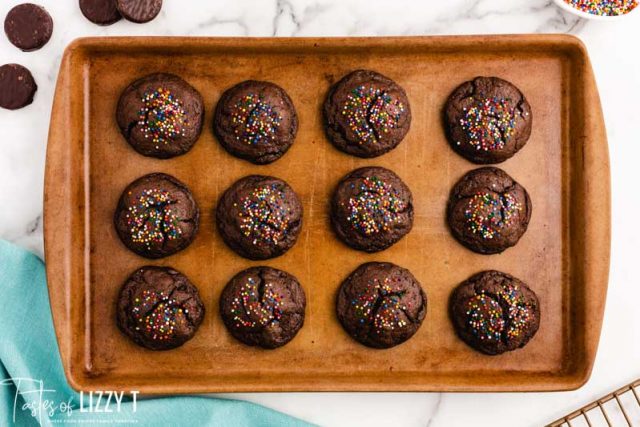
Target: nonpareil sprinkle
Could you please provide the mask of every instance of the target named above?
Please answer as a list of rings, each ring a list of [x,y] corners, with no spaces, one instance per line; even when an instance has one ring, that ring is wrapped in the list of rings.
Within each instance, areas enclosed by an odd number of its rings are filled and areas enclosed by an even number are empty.
[[[144,330],[152,339],[161,341],[169,339],[175,335],[176,329],[180,323],[184,322],[188,311],[174,299],[163,292],[144,290],[140,297],[135,298],[132,309],[132,315],[136,322],[136,331]]]
[[[376,143],[382,134],[386,134],[397,127],[400,120],[405,111],[404,105],[399,101],[393,97],[386,91],[370,86],[361,85],[354,89],[349,93],[345,102],[342,108],[342,115],[346,117],[350,130],[360,139],[360,144],[371,143]]]
[[[378,334],[387,331],[391,331],[405,327],[408,324],[405,312],[409,307],[403,302],[402,297],[405,291],[401,291],[398,285],[398,279],[393,279],[388,276],[381,280],[375,279],[371,282],[367,284],[365,291],[357,295],[351,302],[355,316],[361,324],[372,323],[374,331]]]
[[[236,103],[231,115],[236,140],[245,142],[251,145],[273,142],[276,138],[278,129],[282,121],[282,116],[271,104],[266,101],[262,95],[254,94],[247,94]]]
[[[583,12],[599,16],[617,16],[627,14],[638,5],[638,0],[563,0],[569,5]]]
[[[170,90],[160,87],[153,91],[146,92],[141,100],[143,105],[138,114],[138,124],[141,128],[145,138],[152,140],[156,147],[160,144],[166,144],[171,143],[173,139],[180,136],[184,136],[185,128],[188,124],[188,120],[186,116],[186,112],[180,100],[176,98]]]
[[[178,238],[182,233],[180,226],[180,220],[174,211],[171,206],[173,202],[168,191],[153,188],[144,190],[135,198],[135,203],[130,206],[126,214],[126,219],[131,235],[131,240],[136,243],[144,244],[148,247],[158,244],[162,244],[166,239],[173,240]]]
[[[482,100],[470,108],[464,108],[464,117],[460,119],[460,124],[467,134],[469,143],[477,150],[487,151],[502,150],[514,134],[516,124],[515,117],[515,113],[510,101],[506,99],[494,97]]]
[[[271,283],[264,284],[262,292],[259,289],[260,284],[252,278],[248,278],[247,282],[238,291],[231,303],[231,312],[237,327],[251,329],[258,327],[263,327],[273,321],[279,321],[282,316],[282,296],[275,292]]]
[[[491,192],[483,192],[477,194],[470,198],[466,209],[464,213],[468,226],[473,233],[481,235],[483,239],[494,239],[505,228],[510,226],[515,215],[522,210],[522,206],[511,193],[506,193],[502,196]]]
[[[247,196],[242,198],[239,203],[240,209],[239,214],[241,222],[240,227],[244,236],[250,238],[254,245],[263,244],[272,245],[276,245],[283,239],[289,228],[289,219],[290,211],[287,205],[285,194],[278,184],[271,184],[257,187]]]
[[[350,198],[347,206],[349,214],[348,219],[352,226],[364,234],[368,236],[386,231],[395,224],[406,207],[396,190],[390,185],[376,176],[364,178],[359,186],[357,194]]]

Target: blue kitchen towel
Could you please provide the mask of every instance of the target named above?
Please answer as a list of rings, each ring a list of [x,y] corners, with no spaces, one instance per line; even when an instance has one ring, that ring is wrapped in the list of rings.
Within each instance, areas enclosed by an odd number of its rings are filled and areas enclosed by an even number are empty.
[[[44,264],[38,257],[10,243],[0,240],[0,426],[16,426],[84,425],[107,424],[147,426],[235,426],[306,426],[305,422],[251,403],[224,399],[192,396],[171,397],[133,400],[125,397],[120,405],[112,398],[108,409],[113,412],[94,412],[105,409],[105,400],[98,406],[94,400],[90,406],[88,394],[83,395],[83,411],[80,407],[81,397],[66,382],[53,327],[46,282]]]

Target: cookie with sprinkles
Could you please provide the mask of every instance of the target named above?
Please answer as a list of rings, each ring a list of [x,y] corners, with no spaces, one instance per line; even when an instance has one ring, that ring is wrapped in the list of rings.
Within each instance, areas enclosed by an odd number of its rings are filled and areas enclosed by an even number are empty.
[[[526,190],[503,170],[493,167],[483,167],[469,172],[458,181],[451,191],[447,209],[447,218],[449,227],[454,237],[463,245],[475,252],[483,254],[494,254],[499,253],[517,244],[519,240],[526,231],[531,218],[532,208],[532,202]]]
[[[139,79],[130,84],[122,93],[117,106],[116,117],[119,128],[123,136],[137,152],[145,156],[167,159],[184,154],[190,150],[199,138],[203,127],[204,106],[202,97],[198,91],[181,78],[173,74],[157,73]]]
[[[187,186],[172,176],[161,173],[154,173],[139,178],[126,187],[121,196],[114,215],[114,222],[117,233],[124,244],[132,251],[144,257],[153,259],[169,256],[186,248],[194,239],[198,229],[199,221],[199,208]]]
[[[220,302],[220,311],[224,324],[233,337],[247,345],[271,349],[283,346],[292,340],[304,324],[306,301],[305,292],[295,277],[287,272],[266,266],[250,267],[238,273],[226,285],[221,295]]]
[[[218,203],[216,211],[216,221],[218,229],[225,243],[238,254],[246,258],[254,260],[261,260],[280,256],[290,249],[296,243],[302,226],[303,210],[299,197],[286,182],[275,177],[258,175],[251,175],[237,181],[223,193]]]
[[[255,164],[266,164],[274,162],[284,155],[294,142],[298,126],[297,114],[292,101],[284,89],[270,82],[258,81],[243,81],[224,92],[217,105],[214,117],[214,133],[221,144],[230,154],[249,161]]]
[[[401,178],[391,171],[381,167],[365,167],[353,171],[341,179],[334,192],[331,204],[331,221],[337,236],[345,243],[355,249],[367,252],[375,252],[383,250],[393,245],[408,233],[413,225],[413,201],[411,191]]]
[[[367,70],[356,70],[344,77],[330,89],[323,107],[325,130],[328,138],[338,149],[352,155],[364,158],[377,157],[395,148],[404,138],[409,130],[411,122],[411,111],[408,98],[403,88],[391,79],[376,72]]]
[[[475,79],[465,82],[452,92],[444,108],[444,125],[450,145],[458,154],[475,163],[482,164],[500,163],[515,155],[528,141],[531,133],[533,116],[530,105],[520,90],[510,82],[496,77],[476,77]]]
[[[539,301],[535,292],[519,279],[498,271],[484,271],[473,276],[459,285],[452,293],[449,304],[450,316],[457,334],[463,341],[476,350],[489,355],[496,355],[524,347],[535,335],[539,327],[541,314]]]
[[[413,336],[420,327],[426,315],[427,307],[427,297],[420,284],[410,271],[391,263],[383,262],[369,262],[361,265],[343,282],[338,292],[336,303],[337,316],[344,329],[357,341],[367,346],[375,348],[388,348],[401,344]]]
[[[133,272],[123,285],[118,296],[116,311],[117,324],[121,331],[137,344],[152,350],[168,350],[181,346],[192,338],[202,322],[205,312],[204,306],[199,296],[198,289],[191,283],[187,277],[172,268],[152,266],[145,266]]]

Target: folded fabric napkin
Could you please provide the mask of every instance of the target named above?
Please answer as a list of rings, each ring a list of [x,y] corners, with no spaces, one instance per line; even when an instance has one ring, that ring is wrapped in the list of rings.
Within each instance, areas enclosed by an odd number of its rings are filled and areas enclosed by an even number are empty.
[[[0,241],[0,355],[0,425],[5,426],[109,424],[147,426],[202,426],[305,426],[305,422],[248,402],[204,397],[187,396],[146,399],[142,396],[135,402],[125,397],[118,413],[116,403],[112,400],[109,413],[81,412],[80,407],[80,395],[67,384],[53,328],[43,262],[36,256],[7,242]],[[86,410],[88,398],[86,393],[82,401]]]

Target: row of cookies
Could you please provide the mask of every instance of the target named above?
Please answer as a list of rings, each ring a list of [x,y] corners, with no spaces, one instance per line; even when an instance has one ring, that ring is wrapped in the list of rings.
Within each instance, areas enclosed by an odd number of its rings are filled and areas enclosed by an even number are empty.
[[[184,154],[190,150],[199,138],[203,127],[204,107],[202,96],[196,89],[178,76],[164,73],[155,73],[134,81],[123,92],[118,102],[116,117],[121,132],[134,149],[143,155],[165,159]],[[331,89],[324,107],[327,134],[337,147],[345,152],[362,157],[378,156],[394,148],[404,137],[409,129],[411,117],[408,100],[404,91],[390,79],[370,71],[356,71],[345,77]],[[298,127],[298,118],[294,103],[284,89],[270,82],[249,80],[240,83],[225,91],[216,105],[213,123],[213,130],[219,142],[230,154],[257,164],[270,164],[285,154],[295,140]]]
[[[280,256],[294,246],[302,229],[303,207],[297,194],[285,181],[271,176],[249,175],[235,182],[220,197],[216,210],[216,221],[218,230],[225,243],[238,254],[251,260],[262,260]],[[126,187],[119,200],[114,216],[114,225],[121,240],[131,251],[148,258],[155,259],[168,256],[186,248],[194,239],[199,227],[199,206],[188,187],[176,178],[165,173],[152,173],[139,178]],[[409,232],[413,224],[412,194],[404,182],[390,170],[379,167],[367,167],[358,169],[346,175],[336,187],[331,205],[331,219],[337,236],[345,243],[353,248],[369,252],[380,251],[392,245]]]
[[[330,88],[322,109],[326,135],[337,148],[346,153],[365,158],[377,157],[397,147],[409,131],[412,117],[409,100],[404,90],[396,82],[374,71],[358,70],[348,74]],[[507,81],[494,77],[480,77],[459,86],[450,96],[444,108],[444,123],[450,144],[459,154],[476,163],[498,163],[510,158],[525,145],[530,136],[532,121],[531,108],[519,89]],[[181,78],[173,74],[155,73],[134,81],[123,92],[118,103],[116,117],[121,132],[134,149],[143,155],[165,159],[184,154],[190,150],[199,138],[203,127],[204,105],[201,93]],[[285,154],[295,140],[298,127],[298,120],[294,103],[284,89],[270,82],[249,80],[240,83],[225,91],[216,105],[213,123],[213,130],[219,142],[230,154],[257,164],[270,164]]]
[[[249,175],[235,182],[220,197],[216,210],[216,221],[218,230],[225,243],[238,254],[251,260],[262,260],[280,256],[294,246],[302,229],[303,207],[298,195],[285,181],[271,176]],[[381,251],[393,245],[409,232],[413,225],[413,197],[409,188],[398,175],[387,169],[379,167],[365,167],[354,170],[340,180],[332,197],[330,215],[334,231],[340,240],[354,249],[370,252]],[[187,247],[194,239],[199,227],[199,206],[188,187],[176,178],[165,173],[153,173],[139,178],[124,189],[114,215],[114,224],[121,241],[131,250],[139,255],[154,259],[169,256]],[[457,240],[474,251],[485,254],[498,253],[516,244],[527,228],[531,213],[531,202],[527,191],[502,170],[492,167],[483,167],[467,173],[452,189],[447,209],[449,228]]]
[[[224,242],[239,255],[252,260],[262,260],[280,256],[294,246],[302,229],[303,207],[297,194],[285,181],[271,176],[249,175],[235,182],[220,197],[216,210],[217,228]],[[194,239],[199,229],[200,209],[189,188],[175,177],[162,173],[152,173],[139,178],[126,187],[120,197],[114,216],[114,225],[118,235],[126,247],[137,254],[152,259],[162,258],[184,250]],[[347,175],[339,184],[334,194],[332,217],[337,235],[350,246],[371,252],[384,249],[398,240],[411,229],[413,221],[412,195],[405,184],[392,172],[383,168],[361,168]]]
[[[173,74],[155,73],[134,81],[121,93],[116,112],[116,119],[121,132],[132,147],[142,155],[164,159],[172,158],[187,153],[198,140],[203,128],[204,104],[201,94],[183,79]],[[270,82],[245,81],[224,92],[216,107],[213,129],[223,147],[232,154],[257,164],[271,163],[281,157],[289,148],[295,139],[298,123],[296,111],[290,98],[282,88]]]
[[[418,331],[427,314],[427,296],[420,284],[410,271],[394,264],[382,262],[371,262],[359,266],[341,285],[337,294],[335,308],[337,317],[346,332],[359,343],[374,348],[391,348],[408,340]],[[473,348],[486,354],[495,355],[523,347],[538,331],[540,316],[539,302],[534,292],[518,279],[498,271],[485,271],[471,277],[453,290],[449,303],[450,317],[456,332],[461,339]],[[117,323],[122,332],[139,345],[152,350],[167,350],[177,348],[194,337],[205,316],[205,307],[195,286],[181,272],[165,267],[146,266],[137,270],[129,277],[120,290],[117,306]],[[296,277],[282,270],[262,266],[249,268],[238,273],[227,284],[220,295],[219,310],[224,324],[231,335],[244,344],[269,349],[278,348],[290,342],[304,325],[306,299],[304,291]]]
[[[446,103],[443,116],[446,133],[450,144],[456,152],[474,163],[489,164],[502,162],[513,156],[527,143],[532,131],[532,116],[531,107],[522,93],[515,85],[496,77],[476,77],[455,89]],[[541,315],[540,303],[535,292],[519,279],[499,271],[486,271],[474,275],[454,290],[450,298],[449,313],[458,336],[472,347],[486,354],[494,355],[523,347],[537,333]],[[531,219],[532,203],[527,190],[502,170],[495,167],[483,167],[467,173],[452,189],[447,206],[447,222],[454,237],[465,246],[475,252],[488,255],[499,253],[516,244],[525,232]]]

